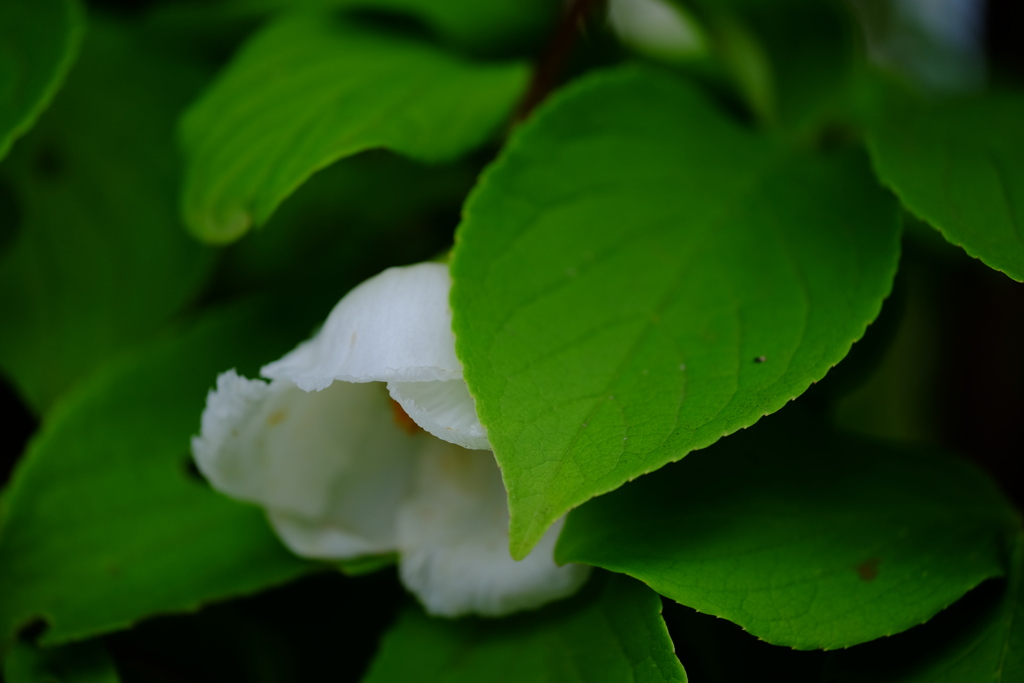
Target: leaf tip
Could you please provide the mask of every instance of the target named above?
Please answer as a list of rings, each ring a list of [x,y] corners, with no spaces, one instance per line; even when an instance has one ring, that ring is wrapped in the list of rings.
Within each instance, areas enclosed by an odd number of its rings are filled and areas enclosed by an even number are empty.
[[[215,216],[210,213],[194,214],[188,217],[187,224],[194,235],[203,242],[215,245],[225,245],[235,241],[244,235],[253,226],[253,217],[250,212],[240,208],[225,212],[221,217]]]

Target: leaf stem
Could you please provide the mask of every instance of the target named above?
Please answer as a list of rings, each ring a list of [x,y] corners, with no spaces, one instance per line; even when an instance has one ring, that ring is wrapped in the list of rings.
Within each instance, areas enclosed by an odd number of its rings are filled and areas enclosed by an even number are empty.
[[[516,122],[524,121],[537,105],[543,101],[554,88],[590,12],[600,4],[601,0],[572,0],[572,3],[555,31],[535,69],[530,85],[521,103],[516,116]]]

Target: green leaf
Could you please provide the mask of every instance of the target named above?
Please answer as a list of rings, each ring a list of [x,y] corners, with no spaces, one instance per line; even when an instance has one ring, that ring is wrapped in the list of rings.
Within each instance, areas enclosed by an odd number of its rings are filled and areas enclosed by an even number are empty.
[[[55,648],[37,648],[27,643],[19,642],[6,657],[3,668],[4,680],[8,683],[118,683],[120,679],[114,664],[102,643],[94,641],[71,644]]]
[[[206,392],[218,372],[233,366],[247,368],[274,357],[286,347],[279,338],[280,321],[247,309],[216,314],[181,336],[169,338],[104,369],[65,397],[47,418],[20,465],[5,496],[0,531],[0,647],[29,622],[41,618],[50,626],[39,642],[48,646],[120,628],[154,613],[195,609],[206,601],[249,592],[293,578],[313,567],[288,553],[273,534],[258,508],[231,501],[190,476],[190,435],[197,432]]]
[[[1001,590],[993,590],[996,586],[984,586],[930,622],[903,635],[836,654],[828,680],[838,683],[851,683],[868,680],[884,683],[1008,683],[1024,680],[1024,593],[1020,590],[1024,576],[1024,535],[1018,533],[1012,552],[1012,566]]]
[[[852,85],[856,30],[848,9],[841,3],[829,0],[696,0],[695,5],[710,30],[713,47],[755,113],[766,123],[780,124],[799,130],[811,128],[837,107],[846,90]]]
[[[937,228],[947,240],[1017,281],[1024,281],[1024,125],[1024,96],[1013,94],[990,94],[984,96],[929,105],[905,106],[885,117],[869,133],[869,145],[875,166],[882,181],[893,189],[908,209]]]
[[[111,356],[151,336],[195,295],[211,265],[210,252],[184,235],[176,218],[178,164],[173,139],[176,114],[201,82],[200,72],[145,45],[142,37],[131,36],[112,25],[95,21],[80,58],[61,93],[32,133],[17,144],[0,170],[0,181],[7,182],[22,220],[14,242],[0,260],[0,319],[4,319],[4,332],[0,337],[0,366],[35,410],[42,412],[68,387]]]
[[[84,28],[82,12],[77,0],[5,0],[0,5],[0,160],[6,155],[15,139],[27,132],[55,94],[75,58]]]
[[[416,682],[421,683],[476,683],[483,680],[498,683],[594,683],[626,681],[637,683],[686,682],[686,675],[676,656],[662,617],[660,599],[645,587],[624,577],[596,577],[581,595],[538,611],[500,619],[430,619],[416,606],[405,611],[385,638],[364,683]]]
[[[367,149],[384,147],[421,161],[438,162],[454,158],[487,140],[508,116],[527,83],[527,68],[521,63],[471,63],[407,37],[392,36],[315,15],[295,15],[272,24],[248,42],[223,75],[183,119],[181,128],[188,164],[183,200],[185,220],[196,235],[210,242],[230,242],[269,217],[276,207],[313,173],[339,159]]]
[[[899,252],[897,204],[878,187],[860,154],[848,152],[806,158],[752,134],[729,119],[689,85],[653,71],[622,70],[590,78],[569,89],[526,123],[468,200],[453,257],[453,325],[465,377],[500,464],[510,497],[512,553],[521,558],[554,520],[585,501],[707,445],[783,406],[840,361],[876,315],[890,288]]]
[[[582,562],[635,576],[662,594],[699,611],[731,620],[767,642],[802,649],[845,647],[902,631],[925,621],[986,579],[1004,574],[1001,561],[1007,533],[1016,524],[1013,509],[987,477],[958,458],[934,450],[917,449],[830,432],[791,410],[671,467],[627,485],[576,510],[569,517],[555,554],[560,562]]]

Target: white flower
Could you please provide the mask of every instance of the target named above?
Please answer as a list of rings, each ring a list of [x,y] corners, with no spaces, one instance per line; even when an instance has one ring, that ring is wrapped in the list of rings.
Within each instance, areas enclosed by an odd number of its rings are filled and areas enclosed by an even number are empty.
[[[587,568],[578,565],[556,566],[552,553],[562,523],[553,526],[525,561],[513,561],[508,550],[508,508],[502,479],[455,355],[448,296],[451,280],[443,264],[428,263],[387,270],[355,288],[338,303],[318,334],[260,372],[272,382],[242,378],[231,370],[220,375],[203,411],[201,433],[191,444],[198,468],[220,492],[263,506],[274,529],[291,550],[304,557],[340,560],[397,550],[401,579],[432,614],[448,616],[467,614],[499,615],[536,606],[574,593],[586,579]],[[400,424],[408,417],[432,436]],[[392,397],[406,412],[395,409]]]

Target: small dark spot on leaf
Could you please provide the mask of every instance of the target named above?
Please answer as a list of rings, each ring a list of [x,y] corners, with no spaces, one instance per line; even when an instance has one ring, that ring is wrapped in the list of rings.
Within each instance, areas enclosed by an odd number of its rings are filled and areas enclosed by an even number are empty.
[[[767,361],[766,356],[762,355],[757,357],[754,360],[755,363],[763,363]]]
[[[857,573],[861,580],[868,582],[873,581],[878,575],[879,572],[880,558],[869,558],[857,566],[856,569]]]

